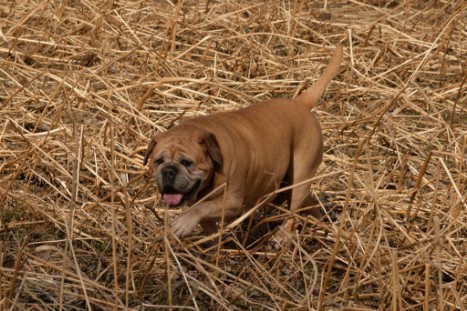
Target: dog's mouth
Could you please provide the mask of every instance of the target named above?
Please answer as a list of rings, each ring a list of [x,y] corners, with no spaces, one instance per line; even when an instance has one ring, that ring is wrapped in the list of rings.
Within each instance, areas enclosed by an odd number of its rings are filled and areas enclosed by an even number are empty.
[[[170,206],[177,206],[181,204],[183,199],[183,194],[177,193],[165,193],[167,194],[163,194],[162,198],[165,203]]]
[[[180,205],[183,203],[188,201],[193,198],[199,189],[201,182],[200,180],[197,180],[190,189],[186,192],[182,193],[170,186],[165,186],[162,192],[162,198],[165,203],[169,206],[173,206],[175,207]]]

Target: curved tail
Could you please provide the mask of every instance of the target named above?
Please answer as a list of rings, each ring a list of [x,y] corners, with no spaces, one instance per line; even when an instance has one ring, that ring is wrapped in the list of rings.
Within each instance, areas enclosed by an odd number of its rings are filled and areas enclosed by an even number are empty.
[[[343,49],[342,44],[338,43],[336,47],[331,59],[328,65],[325,69],[323,73],[317,81],[313,85],[298,96],[293,99],[297,102],[307,107],[308,109],[312,109],[322,96],[327,86],[332,79],[337,75],[343,56]]]

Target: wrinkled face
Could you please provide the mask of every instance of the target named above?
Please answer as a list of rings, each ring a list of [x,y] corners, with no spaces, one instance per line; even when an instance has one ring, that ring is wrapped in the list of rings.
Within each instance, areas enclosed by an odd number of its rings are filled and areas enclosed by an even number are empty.
[[[217,160],[213,159],[212,153],[218,153],[213,157],[220,157],[220,152],[215,138],[197,133],[185,133],[185,131],[169,131],[155,136],[151,142],[146,153],[145,162],[149,163],[150,172],[154,174],[157,186],[162,195],[164,202],[170,206],[177,206],[183,203],[193,203],[197,198],[198,192],[206,187],[213,175]],[[215,141],[208,141],[213,138]]]

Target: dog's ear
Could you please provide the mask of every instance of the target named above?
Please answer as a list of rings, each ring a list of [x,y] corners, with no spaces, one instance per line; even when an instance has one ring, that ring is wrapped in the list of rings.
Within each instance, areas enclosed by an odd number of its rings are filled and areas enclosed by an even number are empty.
[[[207,133],[209,134],[205,135],[202,143],[205,144],[208,153],[214,163],[215,171],[217,171],[221,168],[223,161],[222,153],[221,152],[217,139],[215,135],[211,133]]]
[[[157,143],[156,137],[157,135],[155,137],[154,135],[148,145],[145,155],[143,163],[143,165],[146,165],[148,161],[149,157]]]

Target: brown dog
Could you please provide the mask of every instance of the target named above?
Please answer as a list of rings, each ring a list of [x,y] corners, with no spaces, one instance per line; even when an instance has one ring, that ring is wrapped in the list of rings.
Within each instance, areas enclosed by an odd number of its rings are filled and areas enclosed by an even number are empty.
[[[164,201],[170,206],[178,206],[184,203],[192,204],[225,183],[225,188],[212,194],[205,200],[197,204],[173,221],[170,229],[178,237],[189,235],[199,222],[208,235],[217,231],[217,222],[223,217],[227,220],[240,216],[245,210],[253,207],[261,198],[282,186],[297,184],[312,178],[322,160],[323,148],[321,129],[315,114],[309,111],[320,99],[328,84],[337,74],[343,53],[343,47],[338,44],[330,62],[322,75],[315,84],[294,99],[271,99],[233,112],[221,113],[189,119],[165,132],[160,132],[152,138],[145,155],[144,164],[149,163],[150,172],[155,175],[155,180]],[[287,192],[288,207],[293,211],[309,203],[311,182],[305,182]]]

